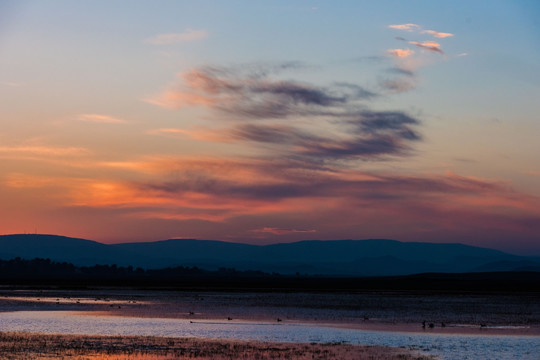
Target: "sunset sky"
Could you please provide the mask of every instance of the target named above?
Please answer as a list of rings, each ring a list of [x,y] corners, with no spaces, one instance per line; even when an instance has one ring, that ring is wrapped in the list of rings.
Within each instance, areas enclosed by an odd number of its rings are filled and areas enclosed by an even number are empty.
[[[540,255],[540,3],[536,1],[122,1],[4,1],[0,5],[0,234],[44,233],[86,238],[107,243],[185,238],[211,239],[263,244],[311,239],[352,239],[385,238],[406,241],[457,242],[500,249],[521,254]]]

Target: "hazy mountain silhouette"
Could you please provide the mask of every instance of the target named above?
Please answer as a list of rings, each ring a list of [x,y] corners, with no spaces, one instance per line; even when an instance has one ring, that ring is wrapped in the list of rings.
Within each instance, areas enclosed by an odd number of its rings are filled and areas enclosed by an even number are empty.
[[[0,236],[0,259],[11,259],[17,257],[28,259],[39,257],[59,261],[64,261],[79,265],[110,264],[149,268],[162,268],[172,266],[195,266],[212,270],[224,267],[242,270],[259,270],[267,272],[338,275],[372,276],[385,275],[403,275],[430,272],[516,271],[526,269],[540,269],[540,258],[519,256],[492,249],[482,248],[460,244],[446,244],[407,242],[380,239],[360,240],[304,241],[285,244],[261,245],[253,245],[204,240],[184,239],[176,239],[152,242],[114,244],[109,245],[87,240],[50,235],[24,234]]]

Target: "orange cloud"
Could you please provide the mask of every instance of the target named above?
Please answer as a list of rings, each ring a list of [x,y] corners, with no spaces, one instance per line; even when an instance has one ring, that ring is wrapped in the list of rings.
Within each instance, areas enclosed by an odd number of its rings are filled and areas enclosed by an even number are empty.
[[[118,124],[123,124],[128,122],[126,121],[121,119],[106,115],[94,114],[82,114],[77,117],[77,120],[87,122],[107,123]]]
[[[75,234],[81,228],[87,228],[90,233],[99,231],[87,227],[88,223],[108,218],[111,223],[123,223],[131,237],[140,235],[133,231],[142,221],[155,227],[158,235],[149,232],[147,236],[166,236],[160,232],[164,225],[177,232],[180,221],[182,230],[197,225],[197,235],[208,238],[221,238],[232,235],[249,234],[254,238],[270,235],[306,238],[316,232],[318,238],[348,238],[357,234],[364,236],[411,236],[419,234],[427,239],[431,230],[443,233],[452,230],[454,235],[465,233],[471,229],[515,230],[524,233],[537,231],[540,221],[540,199],[513,191],[508,184],[448,173],[413,177],[388,173],[364,172],[350,168],[342,169],[331,165],[321,166],[277,158],[238,158],[234,159],[181,157],[144,157],[124,162],[96,163],[100,165],[146,173],[143,181],[109,179],[100,171],[100,178],[64,177],[41,177],[15,173],[4,177],[0,186],[0,194],[14,194],[21,199],[18,203],[36,209],[35,198],[41,198],[41,206],[69,213],[69,224],[56,226],[72,227]],[[216,227],[202,227],[192,220],[214,222]],[[262,221],[273,225],[259,227]]]
[[[57,178],[46,177],[40,176],[32,176],[20,173],[13,173],[7,175],[3,183],[6,187],[23,189],[28,188],[38,188],[49,187],[58,185]]]
[[[223,214],[214,214],[201,211],[188,210],[183,212],[175,211],[165,212],[167,211],[156,211],[138,212],[131,215],[133,217],[144,219],[178,220],[182,221],[189,220],[201,220],[213,222],[222,222],[226,220],[227,216]]]
[[[8,156],[21,155],[46,156],[76,156],[87,155],[91,152],[87,149],[79,147],[61,147],[53,146],[31,145],[26,146],[0,146],[0,157]]]
[[[189,92],[173,90],[167,90],[162,93],[154,97],[146,98],[142,100],[146,102],[160,107],[171,109],[178,109],[187,106],[193,106],[202,105],[209,106],[215,103],[217,101],[212,98],[202,94],[197,94]]]
[[[210,36],[206,30],[200,30],[188,29],[181,33],[172,33],[160,34],[150,38],[146,39],[145,42],[154,45],[165,45],[177,43],[181,43],[190,42],[194,41],[201,40]]]
[[[400,58],[405,58],[414,54],[414,51],[410,49],[390,49],[386,51],[391,54]]]

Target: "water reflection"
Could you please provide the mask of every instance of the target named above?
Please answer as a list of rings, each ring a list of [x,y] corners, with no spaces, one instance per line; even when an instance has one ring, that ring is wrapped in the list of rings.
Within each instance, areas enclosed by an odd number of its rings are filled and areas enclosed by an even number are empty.
[[[452,360],[481,359],[510,359],[537,360],[540,352],[540,337],[530,336],[501,336],[407,333],[396,333],[333,328],[304,324],[221,321],[192,322],[182,319],[142,318],[84,315],[78,312],[57,311],[14,312],[0,313],[0,325],[3,331],[21,331],[45,333],[100,335],[122,335],[176,337],[189,337],[223,339],[254,340],[280,342],[323,343],[338,342],[356,344],[378,345],[400,347],[412,347],[435,355],[439,355],[441,359]],[[143,357],[139,359],[154,359]]]

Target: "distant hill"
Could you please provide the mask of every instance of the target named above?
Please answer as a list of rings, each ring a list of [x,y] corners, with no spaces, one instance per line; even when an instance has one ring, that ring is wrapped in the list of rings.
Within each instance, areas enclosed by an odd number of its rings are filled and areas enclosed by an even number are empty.
[[[51,235],[26,234],[0,236],[0,259],[10,259],[20,257],[25,259],[46,258],[56,261],[65,261],[80,266],[88,266],[98,264],[112,264],[148,268],[162,268],[174,266],[195,266],[206,269],[213,270],[225,267],[240,270],[256,270],[289,274],[311,274],[357,276],[387,276],[434,272],[456,273],[461,272],[512,271],[535,271],[540,269],[540,258],[517,256],[496,250],[453,243],[444,244],[394,241],[382,239],[358,240],[308,241],[267,245],[254,245],[205,240],[183,239],[175,239],[152,242],[114,244],[110,245],[88,240]]]

